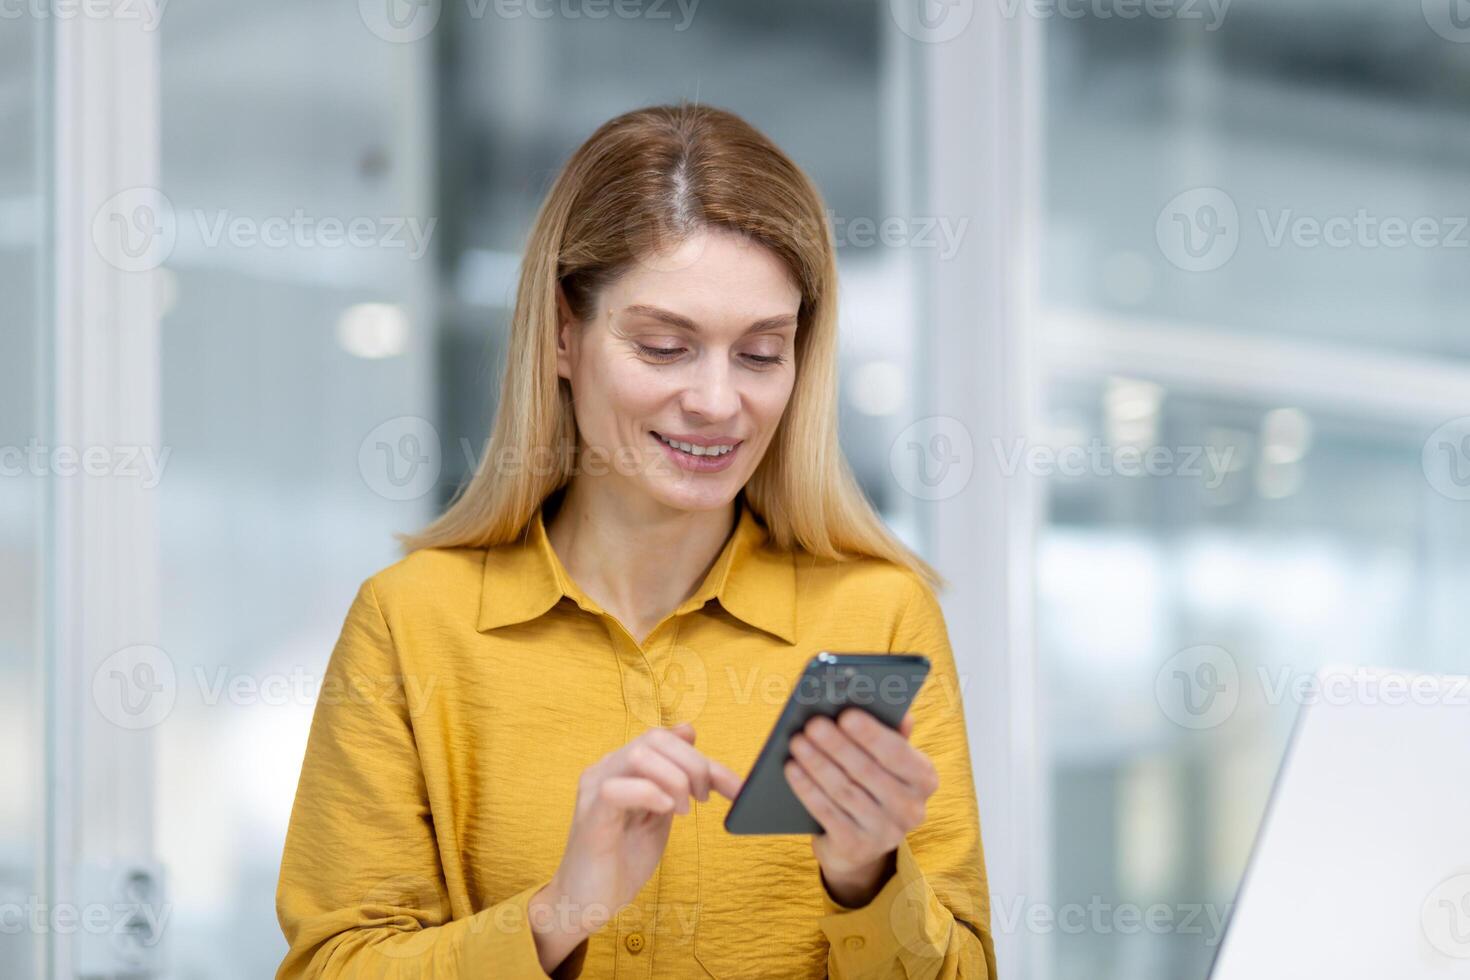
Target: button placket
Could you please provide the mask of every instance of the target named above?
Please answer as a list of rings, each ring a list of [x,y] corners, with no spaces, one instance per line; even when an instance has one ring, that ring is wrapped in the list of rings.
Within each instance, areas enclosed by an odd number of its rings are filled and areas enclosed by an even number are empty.
[[[656,683],[651,667],[644,653],[623,627],[609,617],[605,620],[621,672],[625,711],[628,715],[627,731],[629,741],[649,729],[660,726],[661,716]]]
[[[658,725],[659,714],[656,685],[646,657],[627,629],[613,616],[603,613],[603,618],[620,672],[626,717],[627,741]],[[661,871],[655,871],[634,902],[616,917],[616,927],[620,935],[617,972],[620,977],[648,977],[652,968],[651,943],[653,928],[644,910],[657,909],[661,885]]]
[[[618,913],[611,928],[616,928],[615,950],[617,955],[616,973],[619,978],[646,978],[651,976],[653,958],[651,945],[657,932],[656,914],[663,890],[662,869],[658,868],[643,886],[630,904]]]
[[[687,683],[686,673],[687,667],[679,657],[678,639],[683,618],[675,614],[670,637],[661,654],[657,653],[650,659],[646,655],[653,678],[655,699],[658,705],[659,725],[665,728],[687,719],[681,716],[678,710],[682,700],[682,689]],[[665,627],[667,620],[650,634],[650,641]],[[657,649],[651,644],[649,649]]]
[[[692,957],[695,932],[700,911],[698,871],[699,853],[697,804],[690,814],[675,817],[661,862],[634,904],[619,917],[617,953],[619,977],[648,977],[653,969],[655,941],[661,944],[660,959]],[[687,712],[677,711],[678,717],[670,717],[670,698],[688,697],[674,688],[687,683],[676,657],[682,617],[677,612],[656,626],[640,646],[620,623],[608,616],[606,620],[622,675],[629,739],[652,727],[664,727],[689,718]]]

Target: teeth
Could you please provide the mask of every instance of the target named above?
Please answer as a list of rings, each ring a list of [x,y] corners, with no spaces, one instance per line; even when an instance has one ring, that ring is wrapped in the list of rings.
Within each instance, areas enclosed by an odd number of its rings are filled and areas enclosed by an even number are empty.
[[[655,433],[665,443],[692,455],[699,456],[720,456],[729,452],[735,447],[731,445],[711,446],[707,447],[671,440],[659,434]]]

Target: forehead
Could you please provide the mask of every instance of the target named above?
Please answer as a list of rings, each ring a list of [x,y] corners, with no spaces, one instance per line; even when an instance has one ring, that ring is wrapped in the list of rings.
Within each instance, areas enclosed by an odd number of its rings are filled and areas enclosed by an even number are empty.
[[[609,309],[616,314],[628,305],[644,304],[668,309],[701,323],[746,322],[766,317],[797,312],[802,293],[784,262],[769,248],[725,229],[701,230],[673,247],[640,258],[608,291]]]

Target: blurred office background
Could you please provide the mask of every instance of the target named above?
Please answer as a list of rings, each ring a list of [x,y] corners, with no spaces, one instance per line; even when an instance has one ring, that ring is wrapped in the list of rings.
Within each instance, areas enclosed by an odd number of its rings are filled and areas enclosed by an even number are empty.
[[[1457,459],[1455,418],[1469,413],[1470,28],[1433,2],[1238,0],[1168,6],[1171,16],[1119,16],[1127,4],[1009,5],[1039,41],[1026,111],[1039,151],[1030,233],[1038,277],[1023,329],[1036,354],[1035,414],[1025,448],[1102,461],[1071,469],[1032,465],[1040,494],[1033,560],[1038,780],[1046,880],[993,898],[993,929],[1027,948],[1025,975],[1060,979],[1177,980],[1205,975],[1298,705],[1280,686],[1334,660],[1463,671],[1470,620],[1469,454]],[[177,216],[178,242],[154,276],[161,319],[159,405],[168,470],[158,486],[162,647],[179,675],[177,704],[155,731],[155,839],[172,901],[166,976],[183,980],[251,980],[272,974],[284,951],[272,904],[280,852],[319,677],[357,583],[398,556],[391,532],[420,527],[472,470],[490,422],[521,245],[560,162],[606,118],[640,105],[688,98],[736,110],[766,132],[815,178],[840,229],[843,442],[866,490],[898,532],[925,551],[932,546],[926,506],[889,460],[896,437],[933,407],[923,397],[936,357],[923,284],[966,216],[920,213],[930,133],[967,120],[935,115],[921,62],[943,39],[910,30],[889,0],[711,0],[651,16],[594,16],[574,2],[543,16],[448,2],[422,36],[365,4],[206,1],[168,6],[158,23],[160,187]],[[0,21],[0,291],[0,444],[44,443],[54,405],[48,300],[50,51],[58,21],[33,14]],[[1,483],[0,730],[16,751],[0,773],[0,903],[45,903],[44,828],[55,774],[45,763],[49,478],[8,469]],[[379,240],[357,248],[212,238],[221,221],[292,217],[374,220]],[[1227,672],[1229,703],[1203,720],[1170,701],[1171,664]],[[0,974],[36,977],[52,937],[2,930]],[[377,461],[380,448],[424,447],[426,472],[404,486]],[[1118,910],[1157,907],[1171,918],[1165,928],[1120,928]],[[975,467],[1002,467],[1010,450],[972,431]],[[1385,245],[1386,220],[1428,221],[1418,243]],[[1173,461],[1154,475],[1116,472],[1128,451]],[[1310,228],[1353,219],[1345,244],[1313,243]],[[905,230],[887,244],[861,228],[892,217]],[[1035,907],[1086,916],[1038,927]]]
[[[44,524],[46,485],[41,478],[27,476],[7,453],[4,478],[0,478],[0,585],[7,600],[0,604],[0,740],[12,748],[0,770],[0,906],[26,902],[44,873],[39,854],[44,813],[43,697],[44,615],[40,566],[45,545]],[[43,103],[36,81],[40,71],[37,51],[44,35],[40,25],[23,21],[0,28],[0,118],[11,137],[0,141],[0,296],[4,297],[4,312],[0,314],[0,445],[21,448],[43,431],[44,364],[42,258],[44,243],[42,206],[45,178],[37,159],[37,137],[43,130]],[[24,930],[0,930],[0,964],[15,964],[19,976],[30,975],[34,937]]]

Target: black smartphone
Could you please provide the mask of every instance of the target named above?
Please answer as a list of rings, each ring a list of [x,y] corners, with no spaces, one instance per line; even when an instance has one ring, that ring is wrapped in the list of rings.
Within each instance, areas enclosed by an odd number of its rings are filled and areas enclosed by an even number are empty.
[[[814,834],[824,832],[792,790],[784,774],[784,763],[790,758],[789,741],[811,718],[822,714],[834,720],[845,707],[859,707],[896,731],[931,668],[927,657],[917,654],[838,654],[822,652],[809,661],[727,815],[723,826],[732,834]]]

